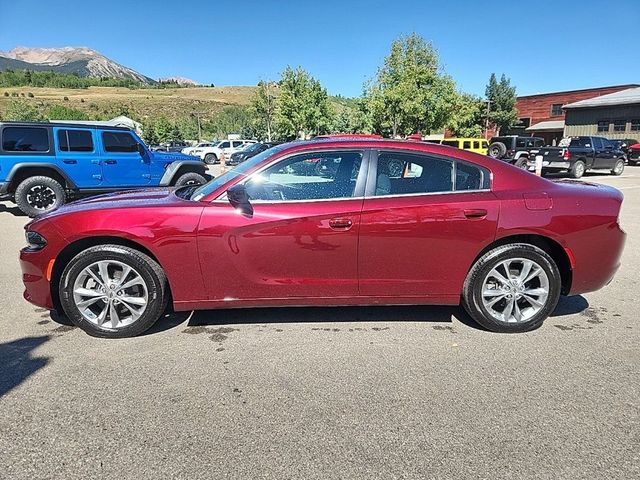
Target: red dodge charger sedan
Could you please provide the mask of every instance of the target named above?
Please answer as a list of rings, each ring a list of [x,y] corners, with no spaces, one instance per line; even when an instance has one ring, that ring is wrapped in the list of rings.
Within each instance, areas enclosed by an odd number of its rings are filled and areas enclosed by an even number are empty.
[[[175,311],[218,308],[266,306],[339,305],[460,304],[480,324],[495,332],[520,332],[536,328],[553,312],[561,294],[572,295],[598,290],[610,281],[618,268],[625,238],[618,219],[623,197],[615,188],[573,181],[552,182],[488,157],[436,144],[368,138],[329,138],[306,142],[295,142],[271,148],[204,185],[161,190],[144,190],[104,195],[66,205],[26,226],[27,246],[20,255],[26,299],[36,305],[65,312],[75,324],[94,336],[121,337],[136,335],[153,325],[171,300]]]

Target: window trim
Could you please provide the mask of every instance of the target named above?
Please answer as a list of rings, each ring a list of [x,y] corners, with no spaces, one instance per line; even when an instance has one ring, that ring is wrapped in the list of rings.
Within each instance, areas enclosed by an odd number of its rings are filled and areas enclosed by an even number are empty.
[[[612,125],[612,132],[615,133],[627,132],[627,123],[628,123],[627,119],[615,119],[611,121]],[[623,121],[623,129],[621,130],[616,130],[616,123],[617,121],[619,126],[621,121],[622,123]]]
[[[72,155],[81,154],[96,154],[96,144],[94,136],[94,130],[90,128],[72,128],[62,127],[57,129],[55,137],[55,140],[58,151],[65,155],[72,154]],[[91,137],[92,151],[82,151],[66,150],[62,150],[59,136],[61,132],[67,132],[70,131],[78,131],[89,132]],[[67,136],[67,146],[68,144],[68,134]]]
[[[53,143],[53,139],[52,130],[50,126],[9,124],[0,125],[0,155],[14,155],[37,156],[55,156],[55,149]],[[4,131],[8,128],[25,128],[29,129],[38,128],[44,129],[47,133],[48,139],[48,150],[44,151],[22,151],[4,150]]]
[[[553,117],[563,116],[562,108],[562,106],[565,104],[559,103],[552,103],[550,109],[550,116]],[[559,105],[560,107],[560,113],[554,113],[554,107],[558,106]]]
[[[392,198],[415,197],[423,196],[444,195],[489,192],[493,191],[493,171],[487,167],[484,167],[471,162],[454,157],[450,157],[434,153],[421,151],[401,149],[383,149],[373,149],[370,159],[366,188],[364,195],[365,200]],[[376,196],[375,191],[377,179],[377,172],[378,160],[380,153],[386,152],[428,156],[453,162],[452,175],[452,180],[453,190],[445,192],[422,192],[406,194],[393,194]],[[455,190],[457,167],[458,162],[478,168],[487,170],[489,173],[489,188],[469,190]]]
[[[100,131],[101,151],[107,155],[130,155],[138,152],[136,151],[111,151],[107,150],[104,140],[105,133],[118,134],[124,134],[128,135],[136,141],[136,143],[140,143],[139,139],[134,134],[131,130],[123,131],[125,130],[119,130],[101,129]]]
[[[232,186],[245,184],[253,178],[272,166],[282,161],[285,161],[293,157],[313,153],[323,154],[324,153],[349,152],[362,152],[362,157],[361,166],[357,178],[353,196],[322,199],[290,200],[251,200],[251,204],[259,204],[263,205],[270,204],[287,204],[302,203],[359,200],[364,200],[364,190],[368,179],[367,175],[371,160],[371,148],[327,148],[315,150],[296,151],[274,159],[253,172],[249,175],[237,182],[230,181],[227,185],[230,185],[216,198],[209,203],[229,203],[225,193]]]
[[[609,119],[602,119],[596,121],[596,132],[599,133],[609,133],[611,130],[611,120]],[[600,130],[600,123],[604,123],[605,121],[607,124],[607,129],[605,130]]]

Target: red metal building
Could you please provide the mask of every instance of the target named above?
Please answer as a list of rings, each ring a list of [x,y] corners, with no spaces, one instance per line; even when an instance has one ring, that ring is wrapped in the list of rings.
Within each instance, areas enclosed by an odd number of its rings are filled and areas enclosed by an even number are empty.
[[[547,144],[553,144],[563,137],[565,114],[563,105],[640,86],[635,84],[622,85],[576,90],[522,96],[518,97],[516,105],[519,114],[520,124],[512,129],[508,133],[513,134],[537,136],[545,138]]]

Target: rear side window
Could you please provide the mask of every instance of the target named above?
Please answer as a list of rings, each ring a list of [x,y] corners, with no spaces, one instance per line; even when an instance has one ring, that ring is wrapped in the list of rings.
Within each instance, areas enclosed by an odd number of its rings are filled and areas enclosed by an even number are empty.
[[[69,152],[93,152],[94,149],[92,136],[92,132],[88,130],[58,130],[58,143],[60,151]]]
[[[469,141],[464,141],[463,144],[463,149],[470,149],[471,147],[471,142]]]
[[[591,148],[590,138],[588,137],[579,137],[577,138],[572,138],[570,142],[569,146],[573,147],[590,148]]]
[[[17,152],[48,152],[50,148],[48,131],[46,128],[30,127],[5,127],[2,131],[2,148],[4,151]]]
[[[457,148],[458,146],[458,141],[456,140],[442,140],[441,144],[443,145],[455,147]]]
[[[129,133],[125,132],[103,132],[102,137],[104,148],[106,152],[115,152],[124,153],[137,152],[138,150],[136,139]]]

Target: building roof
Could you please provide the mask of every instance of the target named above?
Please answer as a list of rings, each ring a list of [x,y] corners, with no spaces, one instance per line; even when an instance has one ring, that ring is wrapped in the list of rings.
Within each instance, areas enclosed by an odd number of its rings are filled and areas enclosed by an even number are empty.
[[[558,120],[556,121],[545,121],[537,123],[525,129],[525,131],[550,131],[563,130],[566,123],[562,120]]]
[[[602,90],[611,89],[626,89],[631,88],[640,87],[640,84],[624,84],[620,85],[616,85],[600,87],[596,87],[580,89],[562,91],[552,92],[547,92],[531,94],[524,95],[520,95],[517,97],[518,99],[531,97],[546,96],[553,96],[561,94],[569,94],[583,92],[588,92],[592,91],[595,93]]]
[[[617,92],[572,103],[563,106],[564,109],[600,107],[633,104],[640,104],[640,87],[636,87]]]

